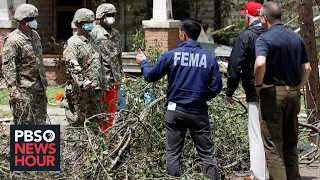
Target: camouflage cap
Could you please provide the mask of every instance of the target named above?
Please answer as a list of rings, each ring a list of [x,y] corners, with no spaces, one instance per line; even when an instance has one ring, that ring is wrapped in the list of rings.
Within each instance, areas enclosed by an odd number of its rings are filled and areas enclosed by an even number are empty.
[[[36,17],[38,14],[38,10],[34,5],[28,4],[22,4],[18,6],[15,12],[14,17],[16,20],[20,21],[28,17]]]
[[[99,5],[96,11],[96,19],[100,19],[102,18],[104,14],[112,13],[116,13],[116,9],[114,5],[108,3],[104,3],[100,5]]]
[[[90,10],[85,8],[81,8],[76,11],[74,16],[73,23],[78,24],[76,23],[83,22],[93,22],[94,20],[94,12]]]

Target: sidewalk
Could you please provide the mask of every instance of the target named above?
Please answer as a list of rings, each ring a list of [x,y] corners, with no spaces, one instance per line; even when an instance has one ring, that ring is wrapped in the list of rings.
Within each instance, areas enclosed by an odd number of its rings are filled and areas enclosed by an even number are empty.
[[[68,124],[65,117],[65,109],[63,108],[53,107],[49,107],[48,105],[47,110],[47,111],[49,118],[49,122],[52,124],[57,124],[66,125]],[[9,105],[0,105],[0,110],[6,111],[10,112],[11,111]],[[0,120],[4,118],[1,118],[0,116]],[[7,117],[6,119],[8,119]]]
[[[65,116],[65,112],[64,108],[52,107],[49,106],[47,107],[48,115]],[[10,109],[9,105],[0,105],[0,109],[6,111],[10,111]]]

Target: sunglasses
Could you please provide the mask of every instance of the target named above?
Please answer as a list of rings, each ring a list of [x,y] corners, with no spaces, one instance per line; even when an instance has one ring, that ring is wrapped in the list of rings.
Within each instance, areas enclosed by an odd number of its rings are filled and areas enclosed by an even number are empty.
[[[259,15],[260,18],[265,17],[267,17],[267,15],[263,14],[264,15]]]
[[[110,13],[108,14],[103,15],[106,17],[115,17],[115,13]]]
[[[27,22],[29,22],[37,19],[36,18],[36,17],[28,17],[23,19]]]

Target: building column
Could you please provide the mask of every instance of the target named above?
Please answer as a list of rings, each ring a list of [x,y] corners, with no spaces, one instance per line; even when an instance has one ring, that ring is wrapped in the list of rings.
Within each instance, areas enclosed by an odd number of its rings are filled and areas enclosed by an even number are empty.
[[[145,29],[146,46],[147,48],[153,44],[154,44],[155,40],[162,44],[162,48],[160,48],[164,51],[167,51],[178,47],[179,33],[180,20],[173,20],[171,16],[171,5],[171,0],[153,0],[153,18],[150,20],[146,20],[142,21],[143,28]]]

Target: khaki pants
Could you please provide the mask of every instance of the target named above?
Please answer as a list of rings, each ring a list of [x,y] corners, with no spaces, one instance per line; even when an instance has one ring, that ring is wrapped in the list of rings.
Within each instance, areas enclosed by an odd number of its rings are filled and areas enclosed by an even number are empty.
[[[300,92],[296,90],[294,91],[271,91],[267,89],[261,89],[261,101],[260,103],[262,120],[261,121],[262,136],[265,149],[270,180],[300,180],[301,178],[299,171],[297,146],[298,138],[298,120],[297,116],[300,110]]]

